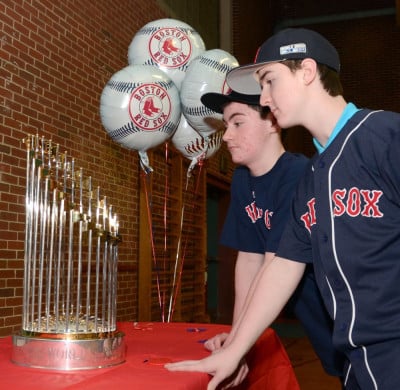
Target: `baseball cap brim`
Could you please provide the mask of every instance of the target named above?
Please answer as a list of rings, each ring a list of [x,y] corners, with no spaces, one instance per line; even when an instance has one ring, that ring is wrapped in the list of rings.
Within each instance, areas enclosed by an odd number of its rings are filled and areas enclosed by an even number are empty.
[[[229,87],[234,90],[240,93],[245,94],[261,94],[261,89],[256,73],[260,69],[270,62],[267,62],[261,63],[244,65],[233,69],[228,73],[226,77],[226,81]]]
[[[236,91],[232,91],[228,94],[212,93],[207,93],[201,96],[201,102],[208,108],[218,113],[222,114],[225,105],[232,102],[236,102],[251,105],[259,105],[260,95],[260,91],[255,94],[241,94]]]
[[[288,28],[278,32],[265,41],[259,48],[256,55],[254,63],[238,67],[231,70],[226,77],[226,81],[229,87],[241,93],[253,94],[261,92],[258,78],[256,73],[267,64],[289,60],[302,60],[306,58],[311,58],[319,64],[325,65],[338,73],[340,72],[340,59],[337,50],[327,39],[317,32],[303,28]]]

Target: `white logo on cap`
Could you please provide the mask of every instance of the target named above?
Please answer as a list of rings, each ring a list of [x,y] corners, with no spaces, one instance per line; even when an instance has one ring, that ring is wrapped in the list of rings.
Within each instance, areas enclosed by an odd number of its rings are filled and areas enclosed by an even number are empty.
[[[283,56],[288,54],[301,53],[306,53],[307,49],[306,48],[306,44],[304,43],[296,43],[298,44],[294,44],[283,46],[280,47],[280,55]]]

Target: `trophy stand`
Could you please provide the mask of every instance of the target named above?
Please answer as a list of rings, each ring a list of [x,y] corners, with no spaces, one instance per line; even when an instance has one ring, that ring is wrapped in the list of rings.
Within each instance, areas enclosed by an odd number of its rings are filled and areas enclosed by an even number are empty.
[[[123,363],[125,359],[126,348],[123,333],[117,330],[116,323],[118,245],[120,241],[117,216],[112,212],[112,206],[107,204],[107,197],[100,197],[100,188],[93,190],[91,177],[83,178],[82,168],[76,171],[74,159],[59,151],[59,146],[37,136],[27,136],[25,141],[27,152],[25,252],[24,267],[22,329],[13,338],[12,362],[24,366],[54,370],[77,370],[107,367]]]

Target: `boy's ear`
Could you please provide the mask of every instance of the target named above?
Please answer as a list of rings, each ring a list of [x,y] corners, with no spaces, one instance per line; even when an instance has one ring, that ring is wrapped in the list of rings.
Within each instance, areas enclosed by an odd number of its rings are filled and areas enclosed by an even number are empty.
[[[308,84],[312,82],[317,76],[318,72],[317,64],[316,61],[310,58],[307,58],[302,61],[303,77],[304,81]]]

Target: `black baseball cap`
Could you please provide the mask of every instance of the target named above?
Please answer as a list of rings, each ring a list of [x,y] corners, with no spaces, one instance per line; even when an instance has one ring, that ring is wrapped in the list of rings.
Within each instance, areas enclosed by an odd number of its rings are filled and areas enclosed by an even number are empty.
[[[223,108],[227,103],[236,102],[256,106],[260,105],[260,94],[251,95],[238,93],[238,92],[231,90],[228,94],[212,93],[207,93],[201,96],[201,102],[208,108],[218,113],[223,113]]]
[[[325,65],[339,73],[340,69],[340,61],[338,53],[334,46],[325,38],[315,31],[303,28],[289,28],[280,31],[271,37],[261,45],[257,52],[254,63],[237,67],[231,70],[226,76],[226,80],[229,87],[241,93],[253,94],[260,93],[260,87],[258,81],[255,76],[255,72],[268,63],[275,62],[279,62],[292,59],[299,59],[312,58],[318,63]]]

